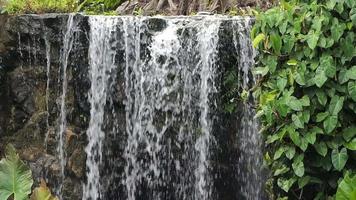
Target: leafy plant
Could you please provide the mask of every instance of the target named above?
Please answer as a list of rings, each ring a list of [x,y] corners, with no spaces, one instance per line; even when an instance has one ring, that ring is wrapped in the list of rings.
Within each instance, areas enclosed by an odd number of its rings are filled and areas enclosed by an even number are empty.
[[[14,200],[24,200],[28,198],[28,196],[31,192],[31,188],[33,184],[32,175],[31,171],[20,159],[13,146],[9,144],[6,148],[6,157],[1,160],[0,163],[0,199],[6,200],[13,196]]]
[[[51,191],[50,190],[47,186],[44,180],[42,180],[40,186],[34,189],[34,190],[31,196],[30,200],[58,200],[58,198],[52,195]]]
[[[326,199],[335,195],[338,180],[346,170],[356,169],[354,154],[356,149],[356,44],[355,36],[356,28],[356,0],[307,0],[293,1],[282,1],[279,6],[262,13],[256,17],[256,23],[252,31],[253,44],[260,52],[254,72],[259,81],[254,93],[259,102],[257,114],[261,120],[266,147],[265,159],[271,170],[269,193],[276,194],[276,198],[309,199]]]
[[[116,9],[119,5],[125,1],[126,0],[85,0],[78,6],[77,11],[84,11],[87,13],[92,14],[96,14],[105,13]]]
[[[75,11],[76,7],[77,9],[78,4],[77,0],[23,0],[5,0],[5,7],[3,11],[12,14],[33,13],[52,13],[50,12],[58,13],[62,12],[66,13]]]
[[[356,176],[351,177],[349,173],[347,172],[344,178],[340,183],[337,190],[336,196],[336,200],[356,200]]]

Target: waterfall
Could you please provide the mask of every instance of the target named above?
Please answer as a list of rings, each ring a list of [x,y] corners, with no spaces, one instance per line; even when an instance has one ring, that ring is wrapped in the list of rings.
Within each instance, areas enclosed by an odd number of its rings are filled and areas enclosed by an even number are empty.
[[[220,199],[215,193],[217,177],[214,173],[217,164],[213,163],[214,149],[219,149],[214,131],[220,128],[215,119],[221,116],[219,96],[221,92],[221,72],[223,60],[220,59],[220,44],[237,51],[231,52],[231,57],[235,57],[241,81],[240,87],[247,91],[253,83],[249,67],[253,64],[254,54],[249,37],[252,22],[251,18],[233,18],[217,16],[191,17],[119,17],[89,16],[89,66],[90,88],[89,92],[90,114],[89,126],[86,132],[88,141],[86,151],[87,180],[83,187],[83,200],[124,199],[132,200],[145,199],[163,200],[168,199],[201,200]],[[238,160],[235,168],[240,186],[234,186],[245,199],[262,199],[261,148],[257,122],[254,118],[254,109],[246,103],[241,106],[240,128],[236,133],[239,143],[240,157],[232,158]],[[123,87],[123,108],[113,102],[119,87]],[[232,34],[223,35],[229,42],[221,44],[220,37],[226,27],[233,27]],[[107,145],[109,140],[117,140],[117,136],[123,140],[116,144]],[[251,95],[249,103],[254,103]]]
[[[84,188],[84,192],[83,199],[100,199],[101,196],[100,191],[100,168],[102,163],[103,141],[105,137],[105,133],[103,131],[104,109],[107,99],[107,93],[109,85],[109,80],[113,69],[117,67],[115,62],[117,39],[115,32],[118,19],[98,16],[89,18],[90,28],[89,64],[90,68],[89,71],[90,75],[91,85],[89,97],[89,101],[91,106],[89,127],[87,131],[88,140],[88,144],[85,150],[88,156],[86,163],[88,170],[87,175],[88,181]]]
[[[45,33],[44,38],[45,43],[46,61],[46,79],[47,77],[46,86],[46,110],[48,114],[47,115],[46,120],[47,132],[46,134],[44,144],[45,142],[45,149],[47,150],[48,141],[49,135],[49,117],[50,113],[49,109],[49,105],[50,91],[49,92],[50,86],[50,80],[51,62],[51,46],[47,33]]]
[[[239,140],[239,144],[240,156],[238,160],[238,178],[241,185],[239,189],[244,198],[248,200],[263,199],[263,192],[262,190],[264,181],[262,169],[262,162],[263,158],[262,151],[262,139],[259,133],[259,128],[258,121],[255,117],[255,111],[251,105],[255,104],[251,93],[248,98],[241,108],[242,115],[240,120],[241,124],[240,130],[238,134]],[[254,64],[254,59],[256,53],[252,46],[252,43],[249,36],[252,24],[253,24],[252,19],[247,18],[241,22],[243,23],[235,23],[234,26],[239,32],[234,32],[234,41],[235,47],[238,51],[239,59],[239,70],[241,74],[242,88],[244,91],[248,91],[255,82],[251,73],[251,68]]]
[[[60,57],[61,66],[62,80],[62,93],[60,99],[60,109],[59,126],[59,130],[57,133],[57,138],[58,142],[57,149],[57,154],[59,159],[61,172],[61,182],[58,187],[56,192],[59,196],[60,200],[62,200],[62,195],[61,193],[62,189],[62,185],[64,181],[65,175],[66,158],[65,151],[65,146],[66,124],[66,97],[68,81],[67,78],[67,69],[69,60],[69,56],[71,52],[73,46],[75,26],[74,15],[70,14],[68,18],[66,29],[63,40],[63,46],[61,50]]]

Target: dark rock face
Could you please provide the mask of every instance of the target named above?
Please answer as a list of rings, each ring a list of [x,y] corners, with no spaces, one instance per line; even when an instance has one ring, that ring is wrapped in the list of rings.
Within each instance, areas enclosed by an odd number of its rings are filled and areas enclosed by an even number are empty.
[[[32,170],[36,185],[43,177],[53,189],[61,180],[61,167],[56,152],[58,139],[56,135],[58,131],[58,121],[62,81],[60,54],[63,43],[63,35],[66,29],[68,15],[47,14],[42,16],[30,15],[12,17],[0,15],[0,27],[5,27],[0,30],[0,152],[2,156],[4,146],[8,143],[14,144],[23,159],[28,163]],[[88,24],[84,16],[77,15],[78,26],[74,33],[75,43],[73,50],[69,57],[71,61],[68,68],[68,93],[66,101],[68,111],[65,150],[67,161],[65,172],[66,177],[64,181],[62,193],[64,199],[72,200],[81,199],[82,191],[82,183],[85,178],[85,163],[86,155],[84,151],[86,129],[89,109],[86,96],[90,83],[87,77],[87,53],[88,43],[87,36]],[[49,77],[47,77],[47,56],[51,56],[49,63],[50,68]]]
[[[54,188],[58,183],[63,182],[62,194],[64,200],[78,200],[82,198],[82,185],[86,180],[86,154],[84,150],[87,143],[86,132],[90,118],[90,105],[88,101],[88,92],[90,88],[88,52],[89,44],[89,25],[87,16],[75,15],[75,19],[78,23],[74,32],[74,43],[69,58],[67,73],[68,86],[66,98],[66,110],[67,128],[65,132],[65,153],[66,157],[65,178],[61,180],[61,166],[56,151],[58,140],[56,134],[59,130],[59,120],[63,77],[60,57],[63,44],[63,39],[67,26],[68,15],[52,14],[45,15],[28,15],[13,17],[0,15],[0,27],[5,27],[0,30],[0,156],[6,143],[13,143],[19,151],[22,158],[30,165],[36,184],[42,178],[46,178],[50,187]],[[111,149],[110,155],[104,154],[104,162],[101,173],[104,178],[113,181],[103,185],[106,189],[106,199],[121,199],[115,194],[124,192],[121,182],[122,175],[113,176],[113,170],[123,172],[125,163],[122,155],[124,151],[127,134],[125,132],[125,92],[124,67],[116,70],[118,84],[109,89],[111,95],[106,109],[113,109],[103,117],[107,123],[104,129],[111,130],[115,127],[118,133],[112,134],[109,130],[106,137],[111,138],[105,141],[104,146]],[[233,175],[235,170],[234,161],[238,155],[236,144],[237,139],[236,134],[239,125],[237,114],[228,114],[220,107],[226,99],[218,98],[217,107],[214,111],[217,119],[213,129],[218,145],[213,154],[214,181],[215,195],[218,199],[231,200],[236,199],[237,193],[236,188],[239,183]],[[233,70],[239,58],[230,55],[236,50],[231,39],[230,22],[223,22],[220,34],[219,59],[221,67],[217,82],[221,84],[224,80],[225,74]],[[154,32],[166,28],[166,22],[158,18],[150,18],[147,23],[148,29]],[[118,63],[123,63],[124,50],[119,49]],[[221,87],[222,92],[216,95],[221,96],[228,89]],[[115,161],[115,168],[105,168],[105,166],[112,166]],[[47,74],[48,55],[50,70]],[[105,159],[107,157],[116,158],[113,160]],[[177,129],[168,132],[177,133]],[[171,199],[167,193],[167,199]]]

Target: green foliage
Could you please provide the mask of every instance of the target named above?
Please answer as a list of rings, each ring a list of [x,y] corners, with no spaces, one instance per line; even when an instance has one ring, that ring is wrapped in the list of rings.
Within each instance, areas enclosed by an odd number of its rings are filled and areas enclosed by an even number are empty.
[[[0,161],[0,199],[5,200],[9,199],[12,195],[14,200],[23,200],[28,199],[28,196],[31,192],[31,188],[33,184],[32,175],[31,171],[20,159],[12,145],[8,145],[6,149],[6,157]]]
[[[97,14],[106,13],[115,10],[119,5],[125,1],[126,0],[86,0],[82,2],[77,9],[77,11],[84,11],[89,14]]]
[[[351,177],[349,173],[347,172],[344,178],[340,183],[337,190],[336,196],[336,200],[356,200],[356,176]]]
[[[62,13],[73,12],[77,7],[77,0],[9,0],[5,1],[5,6],[3,11],[1,12],[6,12],[12,14],[21,14],[26,13],[24,14],[35,13],[57,13],[64,12]]]
[[[266,150],[265,159],[271,170],[271,178],[268,182],[270,187],[270,194],[274,193],[276,198],[326,199],[335,195],[338,181],[346,170],[356,169],[356,127],[356,63],[356,0],[305,0],[301,2],[297,1],[281,2],[279,7],[273,8],[257,16],[255,25],[251,33],[253,40],[253,44],[260,52],[254,72],[259,81],[254,94],[259,101],[258,114],[262,123],[262,130],[266,140]]]

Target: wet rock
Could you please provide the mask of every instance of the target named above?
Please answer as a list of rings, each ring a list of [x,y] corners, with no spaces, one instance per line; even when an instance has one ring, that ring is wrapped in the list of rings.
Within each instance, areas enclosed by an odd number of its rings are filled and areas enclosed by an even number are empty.
[[[70,157],[68,163],[68,167],[71,172],[78,178],[80,178],[84,176],[85,172],[86,152],[81,148],[76,148],[73,153]]]

